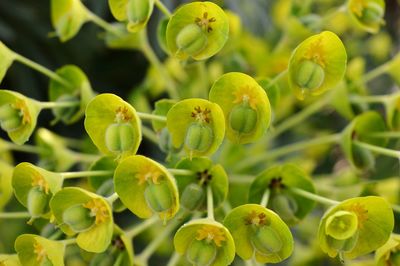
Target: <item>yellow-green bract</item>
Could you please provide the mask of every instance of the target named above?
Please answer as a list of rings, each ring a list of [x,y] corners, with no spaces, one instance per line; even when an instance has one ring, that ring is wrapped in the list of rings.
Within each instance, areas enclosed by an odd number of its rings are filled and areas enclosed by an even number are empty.
[[[335,257],[340,253],[343,258],[353,259],[371,252],[382,246],[389,238],[394,226],[394,218],[392,209],[389,203],[381,197],[371,196],[348,199],[344,201],[328,210],[324,215],[320,223],[318,233],[318,238],[321,249],[331,257]],[[328,221],[331,216],[342,211],[353,213],[357,218],[357,228],[350,238],[344,239],[338,239],[328,235],[326,230]],[[342,222],[346,225],[347,221]]]
[[[396,131],[400,130],[400,93],[396,93],[392,95],[391,96],[388,100],[384,102],[385,106],[386,114],[386,122],[389,128]]]
[[[159,215],[161,219],[167,220],[172,218],[179,209],[179,196],[176,184],[174,178],[167,170],[164,166],[146,157],[139,155],[134,155],[126,158],[120,162],[115,171],[114,178],[115,190],[123,203],[128,209],[141,218],[150,218],[155,213]]]
[[[49,91],[49,101],[66,102],[78,102],[76,106],[64,108],[56,108],[52,110],[57,120],[62,120],[64,123],[69,124],[76,122],[83,117],[87,104],[94,96],[94,92],[93,92],[88,79],[83,71],[79,67],[72,65],[67,65],[57,69],[56,73],[65,80],[70,83],[70,87],[60,83],[55,80],[50,80]]]
[[[235,245],[232,236],[226,227],[215,221],[207,219],[199,219],[197,220],[193,220],[181,227],[176,233],[174,239],[174,245],[176,252],[182,255],[185,255],[188,260],[188,254],[191,250],[191,246],[197,241],[201,241],[209,245],[215,249],[215,253],[214,257],[211,257],[208,266],[224,266],[228,265],[233,261],[235,254]],[[201,250],[199,250],[197,254],[201,254]]]
[[[0,254],[0,263],[1,261],[4,265],[5,266],[21,266],[21,264],[17,254]]]
[[[193,2],[182,6],[172,16],[168,24],[166,34],[166,39],[168,48],[171,54],[182,60],[185,60],[190,57],[196,60],[204,60],[214,55],[222,49],[228,39],[229,27],[229,23],[228,18],[223,10],[217,5],[211,2]],[[187,51],[185,48],[179,47],[179,43],[183,44],[187,47]],[[202,45],[196,45],[200,42],[203,42]]]
[[[4,208],[10,199],[13,193],[13,189],[11,184],[12,180],[13,166],[6,162],[0,159],[0,192],[1,190],[0,197],[0,211]]]
[[[355,169],[364,170],[368,169],[373,168],[374,164],[374,159],[372,153],[368,150],[359,147],[353,144],[353,141],[356,140],[369,144],[382,147],[386,145],[388,139],[382,138],[377,138],[369,135],[372,133],[384,132],[386,128],[385,123],[381,115],[376,112],[372,111],[368,111],[354,118],[350,124],[345,128],[342,135],[341,146],[345,155],[347,159],[350,163]]]
[[[56,193],[50,202],[50,208],[61,230],[66,234],[71,236],[77,233],[72,228],[63,222],[63,213],[69,208],[80,204],[89,210],[95,219],[94,224],[87,230],[79,233],[76,240],[79,247],[90,252],[100,253],[105,251],[111,242],[113,231],[113,217],[111,208],[108,202],[103,197],[80,188],[74,187],[70,187],[68,188],[64,188]]]
[[[86,110],[86,115],[84,123],[87,132],[93,142],[102,153],[109,155],[124,157],[130,155],[135,154],[138,148],[142,138],[140,126],[141,122],[134,108],[129,104],[116,95],[107,93],[98,95],[92,100],[89,103]]]
[[[400,261],[400,235],[396,234],[392,234],[389,240],[382,246],[376,250],[375,255],[375,260],[376,266],[386,266],[391,265],[396,266],[394,265],[399,265]]]
[[[0,41],[0,84],[3,79],[8,69],[11,65],[13,62],[15,58],[15,56],[11,50],[9,49]]]
[[[267,94],[259,84],[251,77],[246,74],[235,72],[222,75],[213,85],[210,91],[209,96],[210,101],[217,103],[223,111],[225,116],[226,132],[227,136],[232,142],[241,143],[241,144],[253,142],[262,137],[270,125],[271,117],[271,109],[269,100]]]
[[[34,207],[41,204],[41,213],[37,213],[31,216],[42,216],[49,218],[50,210],[48,206],[49,202],[49,198],[61,189],[63,180],[60,174],[56,173],[50,172],[39,167],[33,165],[30,163],[24,162],[17,165],[14,169],[12,179],[12,185],[14,189],[14,193],[16,197],[21,204],[29,209],[30,209],[32,205],[34,209],[38,207]],[[34,188],[40,189],[43,193],[43,197],[38,197],[34,198],[29,196]],[[44,198],[47,194],[47,200]],[[41,202],[34,202],[39,201]]]
[[[193,171],[193,175],[177,176],[176,179],[181,198],[181,205],[190,210],[194,210],[184,205],[192,205],[196,208],[206,209],[206,203],[205,196],[208,185],[212,188],[214,208],[218,207],[226,199],[228,192],[228,177],[222,166],[218,164],[214,165],[210,159],[205,157],[197,157],[190,160],[190,158],[181,159],[176,166],[177,169],[185,169]],[[198,197],[198,202],[192,204],[191,200],[197,200],[193,198],[196,196],[194,190],[190,193],[190,185],[194,184],[202,189],[198,189],[199,193],[203,194],[203,197]],[[184,204],[184,200],[191,202],[188,204]],[[183,197],[185,194],[185,200]]]
[[[232,234],[236,248],[236,252],[243,260],[248,260],[254,257],[258,263],[277,263],[283,261],[291,255],[294,243],[292,235],[288,227],[276,213],[258,204],[246,204],[237,207],[227,214],[224,220],[224,224]],[[262,234],[266,229],[269,234]]]
[[[342,42],[335,33],[328,31],[321,32],[322,33],[309,37],[296,47],[291,56],[288,67],[289,75],[289,83],[297,98],[302,100],[309,95],[314,96],[319,95],[330,89],[334,88],[342,79],[346,70],[347,56],[345,48]]]
[[[249,202],[254,203],[259,203],[268,188],[270,191],[270,198],[268,202],[268,207],[273,210],[288,224],[295,224],[307,215],[313,208],[315,204],[312,200],[291,193],[288,188],[292,187],[301,189],[315,194],[315,189],[311,179],[303,170],[296,166],[291,164],[284,164],[271,167],[258,175],[250,186],[249,195]]]
[[[127,21],[127,27],[128,31],[133,32],[137,32],[143,29],[146,25],[152,13],[154,5],[154,0],[110,0],[108,1],[111,12],[115,18],[119,21]]]
[[[80,0],[51,0],[51,20],[53,27],[56,31],[57,35],[60,39],[63,42],[67,41],[75,36],[79,31],[81,27],[88,19],[88,15],[86,9]]]
[[[6,130],[11,140],[15,143],[21,145],[28,141],[30,137],[36,126],[37,118],[39,114],[41,109],[39,105],[36,101],[25,96],[17,92],[6,90],[0,90],[0,108],[6,108],[10,110],[14,109],[18,113],[19,117],[19,125],[12,129]],[[11,119],[16,117],[5,117],[7,114],[3,111],[0,115],[0,120],[3,128],[3,122],[6,123],[7,119]]]
[[[15,244],[15,249],[18,255],[18,257],[22,265],[37,266],[47,265],[51,265],[64,266],[64,260],[65,244],[59,241],[49,240],[43,237],[37,235],[29,234],[22,234],[16,239]]]
[[[225,121],[223,112],[219,105],[203,99],[192,98],[180,101],[173,106],[169,111],[167,115],[167,126],[169,131],[172,136],[172,142],[175,149],[183,146],[190,156],[196,156],[209,155],[215,152],[223,141],[225,133]]]
[[[385,0],[348,0],[347,3],[348,10],[351,16],[358,26],[359,25],[362,29],[368,32],[373,33],[377,33],[379,30],[381,25],[384,25],[385,23],[384,19],[383,19],[385,11]]]

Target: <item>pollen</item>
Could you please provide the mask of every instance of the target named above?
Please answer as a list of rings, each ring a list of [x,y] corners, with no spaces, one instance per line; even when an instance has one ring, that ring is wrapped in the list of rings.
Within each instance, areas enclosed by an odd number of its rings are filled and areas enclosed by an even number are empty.
[[[310,45],[304,56],[304,58],[312,61],[318,64],[323,68],[325,68],[326,67],[325,56],[324,48],[322,42],[322,37],[319,37],[318,39],[311,43],[310,44]]]
[[[132,120],[132,116],[129,111],[127,107],[125,106],[121,107],[118,107],[115,112],[116,114],[115,118],[115,122],[119,123],[128,122]]]
[[[158,184],[160,183],[160,179],[162,176],[163,175],[161,171],[156,167],[152,165],[148,165],[144,167],[136,174],[136,178],[138,179],[138,184],[141,185],[149,181],[150,179],[154,184]]]
[[[49,194],[49,186],[46,180],[45,180],[43,176],[38,173],[34,173],[33,178],[32,176],[32,180],[31,184],[33,188],[34,187],[38,186],[41,190],[45,192],[45,194]]]
[[[196,240],[206,240],[209,244],[212,240],[213,241],[217,247],[221,247],[223,241],[226,241],[225,234],[222,229],[218,228],[219,227],[209,225],[205,225],[200,229],[197,232]]]
[[[92,199],[82,206],[89,209],[90,209],[91,213],[90,215],[93,217],[95,217],[95,223],[96,225],[100,224],[104,222],[109,218],[108,209],[104,202],[100,199]]]
[[[368,220],[368,212],[363,205],[359,203],[355,203],[347,207],[346,210],[352,212],[356,214],[358,219],[358,227],[361,228],[363,227],[364,222]]]
[[[23,125],[30,124],[31,122],[31,117],[30,117],[28,108],[24,100],[18,100],[11,106],[14,108],[20,111],[20,115],[22,118],[22,123]]]
[[[257,213],[257,212],[253,210],[253,211],[248,214],[248,215],[244,220],[246,225],[264,226],[265,225],[269,224],[269,222],[267,221],[265,213],[259,212],[261,213]]]
[[[203,111],[200,106],[196,106],[198,107],[195,107],[193,112],[191,113],[191,117],[195,118],[196,121],[202,123],[207,122],[205,123],[210,123],[211,121],[211,111],[207,108],[206,107]]]
[[[36,260],[39,264],[40,263],[47,257],[47,253],[43,246],[38,242],[36,240],[33,246],[34,248],[34,254],[36,254]]]
[[[238,104],[244,103],[248,103],[249,105],[252,109],[256,109],[257,104],[258,102],[258,98],[256,94],[255,95],[255,91],[252,87],[248,86],[244,86],[233,92],[233,94],[235,98],[233,102],[233,103]]]

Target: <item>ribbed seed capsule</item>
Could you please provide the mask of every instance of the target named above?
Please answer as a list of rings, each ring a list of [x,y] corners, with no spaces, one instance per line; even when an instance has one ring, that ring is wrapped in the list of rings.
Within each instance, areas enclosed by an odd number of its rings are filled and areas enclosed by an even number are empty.
[[[181,206],[188,210],[194,210],[198,208],[204,200],[205,196],[204,190],[199,184],[193,183],[185,187],[181,197]]]
[[[144,193],[146,201],[149,207],[156,212],[162,212],[167,210],[170,209],[173,203],[173,197],[167,182],[162,182],[158,184],[156,184],[152,183],[147,186]]]
[[[15,108],[13,108],[11,104],[5,104],[0,107],[0,127],[4,130],[8,132],[11,132],[17,129],[21,126],[22,121],[22,117],[19,110]]]
[[[382,7],[378,4],[373,2],[369,2],[365,8],[363,9],[362,14],[360,18],[361,21],[366,24],[375,24],[380,23],[384,14],[384,11]]]
[[[248,105],[248,104],[244,103],[234,107],[231,111],[229,116],[229,120],[231,128],[241,134],[247,134],[251,132],[252,132],[256,125],[258,117],[257,115],[257,111],[252,108]]]
[[[186,134],[185,141],[185,145],[191,150],[202,152],[207,150],[210,146],[212,142],[213,138],[213,135],[212,130],[209,126],[197,123],[192,123],[189,127]]]
[[[38,186],[34,186],[36,187],[31,188],[28,194],[27,201],[27,207],[29,214],[33,217],[38,217],[44,214],[48,211],[48,205],[51,198],[51,194],[47,194]]]
[[[211,242],[209,243],[203,240],[198,240],[194,239],[188,248],[186,254],[187,260],[191,263],[196,266],[208,266],[212,264],[216,258],[217,250],[216,246]]]
[[[64,223],[71,227],[72,230],[76,232],[82,232],[87,230],[94,224],[95,220],[95,216],[91,216],[91,210],[87,208],[86,208],[81,204],[77,204],[66,209],[63,214],[62,216],[63,220]]]
[[[279,194],[275,196],[274,197],[271,202],[273,210],[277,212],[278,214],[283,220],[288,221],[297,220],[297,219],[295,215],[298,209],[298,207],[296,201],[289,195]]]
[[[132,125],[128,123],[116,123],[109,125],[106,131],[105,136],[105,142],[108,149],[113,152],[122,152],[127,151],[131,149],[134,143],[134,131]]]
[[[150,1],[148,0],[129,0],[127,6],[127,12],[128,20],[133,23],[139,23],[144,22],[147,18],[149,13],[150,7]]]
[[[193,23],[186,26],[180,31],[176,38],[176,43],[179,50],[183,51],[188,54],[190,55],[194,55],[202,51],[206,45],[207,43],[207,37],[203,30],[197,24]]]
[[[267,255],[279,252],[282,248],[283,247],[283,243],[280,237],[276,231],[272,228],[269,226],[264,226],[256,229],[254,233],[251,237],[251,241],[254,247],[257,251],[266,255]]]
[[[308,89],[312,90],[317,88],[320,87],[323,82],[325,77],[325,73],[322,67],[318,64],[310,60],[305,60],[300,63],[297,73],[296,80],[298,85],[302,88]]]

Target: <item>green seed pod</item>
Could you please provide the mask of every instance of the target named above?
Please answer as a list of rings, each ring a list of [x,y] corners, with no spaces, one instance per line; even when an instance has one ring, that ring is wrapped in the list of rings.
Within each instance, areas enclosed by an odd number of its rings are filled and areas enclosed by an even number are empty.
[[[257,111],[252,108],[247,104],[242,104],[235,106],[230,113],[229,118],[229,122],[232,129],[236,131],[240,134],[247,134],[252,132],[255,128],[257,121],[258,118]]]
[[[319,87],[320,87],[324,80],[325,76],[324,69],[318,64],[310,60],[305,60],[299,65],[298,69],[296,79],[297,77],[297,84],[302,88],[313,90],[318,88]]]
[[[116,123],[109,125],[106,131],[105,136],[105,142],[108,149],[113,152],[122,152],[127,151],[131,149],[134,143],[134,130],[131,124],[127,123]]]
[[[339,240],[343,240],[347,239],[351,237],[356,233],[358,226],[358,221],[357,217],[354,213],[346,211],[339,211],[329,217],[328,218],[325,227],[326,234],[334,238]]]
[[[207,242],[202,240],[202,241],[194,239],[188,248],[186,254],[187,260],[194,265],[199,266],[208,266],[212,264],[216,258],[217,250],[215,246],[211,241],[211,243],[207,243]]]
[[[78,232],[82,232],[87,230],[91,228],[95,221],[95,217],[91,215],[91,210],[87,208],[85,208],[82,204],[79,204],[72,206],[65,210],[62,215],[63,222],[71,227],[73,231]]]
[[[7,120],[13,118],[17,116],[19,116],[19,111],[17,109],[13,108],[11,104],[5,104],[0,107],[0,121],[5,120]]]
[[[362,22],[368,25],[380,24],[384,15],[384,9],[377,3],[373,2],[369,2],[366,7],[362,10],[362,14],[360,18],[361,22]]]
[[[296,221],[297,219],[295,215],[298,209],[298,206],[296,202],[290,195],[278,194],[273,198],[271,203],[272,205],[272,209],[278,213],[278,214],[283,220],[288,221]]]
[[[255,233],[251,236],[251,241],[255,249],[259,252],[263,254],[267,255],[279,252],[282,248],[283,247],[283,243],[277,232],[272,228],[269,226],[264,226],[260,228],[257,228]]]
[[[4,120],[0,123],[0,127],[4,130],[8,132],[12,132],[15,131],[20,128],[22,124],[21,123],[22,120],[21,117],[14,117],[6,120]]]
[[[36,186],[32,188],[31,188],[28,194],[27,203],[27,207],[28,211],[32,217],[38,217],[44,214],[48,211],[48,205],[51,198],[51,194],[46,194],[40,187]]]
[[[213,134],[212,130],[209,126],[198,123],[192,123],[188,128],[185,139],[185,144],[188,148],[188,149],[200,152],[203,152],[207,150],[210,146],[212,142],[213,138]]]
[[[198,208],[202,203],[204,200],[205,196],[204,189],[199,185],[195,183],[192,183],[185,187],[185,188],[182,194],[181,199],[181,206],[188,210],[194,210]]]
[[[22,124],[22,118],[19,110],[15,108],[10,104],[5,104],[0,107],[0,127],[4,130],[8,132],[11,132],[17,130]]]
[[[176,42],[178,49],[178,54],[181,50],[189,55],[195,55],[203,50],[204,48],[207,44],[207,37],[206,35],[201,28],[197,24],[193,23],[188,25],[181,29],[176,38]]]
[[[127,6],[127,15],[129,22],[136,24],[141,23],[147,20],[150,9],[151,8],[150,1],[146,0],[129,0]]]
[[[163,182],[159,184],[150,183],[146,188],[144,194],[147,203],[150,208],[156,212],[162,212],[167,210],[170,209],[173,203],[173,197],[171,192],[168,186],[167,182]]]

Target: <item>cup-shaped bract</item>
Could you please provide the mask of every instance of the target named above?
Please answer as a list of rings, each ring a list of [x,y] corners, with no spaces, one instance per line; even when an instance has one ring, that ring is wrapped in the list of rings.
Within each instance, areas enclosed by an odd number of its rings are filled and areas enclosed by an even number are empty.
[[[176,178],[181,200],[181,206],[186,209],[191,211],[199,209],[205,209],[207,204],[205,194],[206,196],[207,186],[210,186],[213,194],[214,208],[218,207],[227,197],[229,186],[228,177],[223,167],[218,164],[214,165],[210,159],[205,157],[198,157],[194,158],[185,158],[178,162],[176,166],[177,169],[185,169],[193,171],[193,175],[177,176]]]
[[[347,54],[344,46],[341,40],[335,33],[329,31],[325,31],[308,38],[296,47],[291,56],[288,67],[289,75],[289,83],[295,94],[298,99],[303,100],[309,95],[314,96],[319,95],[330,89],[334,88],[342,79],[345,73],[347,60]]]
[[[229,31],[229,21],[227,16],[223,10],[217,5],[211,2],[193,2],[181,6],[172,16],[168,24],[166,32],[166,39],[168,48],[171,54],[181,60],[185,60],[190,57],[196,60],[204,60],[218,53],[223,47],[228,39]]]
[[[63,266],[64,262],[65,244],[60,241],[50,240],[40,236],[31,234],[22,234],[16,239],[15,244],[15,249],[18,255],[19,260],[21,263],[21,265],[34,266],[52,265]]]
[[[88,79],[84,72],[76,66],[72,65],[66,65],[56,71],[58,75],[71,85],[67,86],[55,80],[50,80],[49,91],[49,100],[57,102],[77,102],[77,106],[62,108],[56,108],[52,110],[56,120],[60,120],[67,125],[75,122],[82,118],[85,112],[86,107],[88,103],[94,96],[94,92],[93,92]]]
[[[386,266],[391,265],[395,266],[400,264],[400,235],[396,234],[392,234],[388,241],[382,246],[376,250],[375,255],[375,260],[376,266]]]
[[[177,103],[177,101],[172,99],[161,99],[155,103],[154,111],[152,113],[156,115],[162,116],[166,116],[168,112],[172,107],[173,105]],[[152,125],[153,129],[157,132],[159,132],[164,128],[166,127],[166,122],[160,121],[152,120]]]
[[[312,200],[299,196],[290,192],[290,187],[302,189],[311,193],[315,193],[315,189],[311,179],[303,170],[292,164],[285,164],[283,165],[273,166],[257,176],[250,187],[249,196],[249,202],[254,203],[259,203],[268,188],[270,191],[270,197],[267,207],[275,212],[289,225],[295,224],[305,217],[313,208],[315,204]]]
[[[389,128],[393,130],[398,131],[400,130],[400,93],[396,93],[392,95],[388,101],[384,102],[385,106],[386,116],[386,122]]]
[[[237,72],[232,72],[223,75],[214,83],[210,91],[209,96],[210,101],[217,103],[224,112],[225,118],[226,136],[233,142],[243,144],[253,142],[261,138],[270,125],[271,117],[271,109],[269,100],[267,95],[263,88],[251,77],[245,74]]]
[[[292,235],[288,227],[282,219],[274,212],[258,204],[246,204],[237,207],[228,213],[224,220],[224,224],[232,234],[236,248],[236,253],[244,260],[248,260],[254,257],[258,263],[277,263],[282,261],[289,257],[293,250],[294,243]]]
[[[169,53],[167,46],[166,35],[167,26],[169,22],[169,18],[162,18],[159,22],[157,28],[157,39],[160,46],[164,52]]]
[[[0,84],[3,79],[8,69],[14,61],[15,57],[14,53],[7,47],[5,46],[3,42],[0,41]]]
[[[21,145],[28,141],[30,137],[36,126],[37,118],[39,114],[41,109],[39,105],[36,101],[25,96],[17,92],[6,90],[0,90],[0,127],[7,132],[8,135],[13,142],[19,145]]]
[[[191,99],[186,99],[178,102],[170,109],[167,115],[167,126],[168,130],[172,136],[172,143],[174,148],[184,147],[190,157],[195,156],[209,155],[215,152],[223,141],[225,133],[225,121],[223,111],[219,105],[203,99],[193,98]]]
[[[0,254],[0,263],[2,263],[2,266],[21,266],[21,263],[19,259],[17,254]]]
[[[141,30],[146,26],[149,19],[153,11],[154,4],[154,0],[109,0],[108,2],[112,15],[119,21],[127,21],[127,27],[128,31],[133,32],[137,32]]]
[[[73,235],[78,233],[76,241],[78,246],[83,249],[90,252],[99,253],[104,252],[107,248],[110,245],[113,233],[113,217],[110,205],[103,197],[80,188],[74,187],[67,187],[69,188],[64,188],[55,194],[50,202],[50,208],[61,230],[68,235]],[[89,217],[87,215],[84,209],[88,209]],[[81,226],[82,230],[76,230]]]
[[[17,165],[14,169],[12,177],[12,184],[16,198],[23,206],[27,207],[29,212],[33,218],[43,217],[49,218],[50,210],[49,203],[52,196],[61,189],[63,180],[60,174],[51,172],[27,162],[24,162]]]
[[[340,253],[341,258],[353,259],[374,251],[386,243],[392,232],[394,225],[394,220],[393,211],[389,203],[384,198],[373,196],[359,197],[346,200],[331,208],[325,213],[320,223],[318,233],[318,238],[321,249],[331,257],[335,257]]]
[[[341,144],[342,149],[347,159],[355,169],[366,170],[374,167],[374,159],[372,154],[370,151],[357,146],[352,142],[355,140],[369,144],[382,147],[386,145],[388,139],[384,138],[377,138],[370,135],[374,133],[384,132],[386,129],[385,122],[379,113],[372,111],[368,111],[357,116],[352,121],[344,130],[342,135]]]
[[[122,158],[129,155],[135,154],[138,148],[142,138],[140,126],[141,122],[134,108],[129,104],[116,95],[105,93],[97,96],[90,101],[87,107],[84,125],[87,132],[93,142],[101,152],[107,155],[111,155],[118,156]]]
[[[65,139],[61,136],[57,135],[49,130],[45,128],[40,128],[36,131],[35,138],[35,144],[39,147],[40,151],[39,155],[40,159],[39,162],[40,166],[52,171],[61,172],[66,171],[72,167],[77,161],[76,157],[70,149],[66,145]]]
[[[82,3],[81,0],[51,0],[51,19],[52,25],[55,30],[56,34],[60,39],[63,42],[67,41],[74,37],[79,31],[81,27],[84,23],[88,21],[88,12],[86,8]]]
[[[373,33],[377,33],[381,26],[385,24],[384,18],[385,8],[385,0],[348,0],[347,5],[348,10],[351,16],[356,23],[363,29],[368,32]]]
[[[119,163],[115,171],[114,178],[115,190],[118,195],[125,206],[136,215],[141,218],[150,218],[154,213],[158,214],[161,219],[165,220],[172,219],[179,209],[179,193],[173,176],[167,170],[164,166],[146,157],[139,155],[134,155],[126,158]]]
[[[10,164],[0,159],[0,212],[8,202],[12,196],[13,195],[12,178],[13,169],[14,169]]]
[[[206,266],[204,265],[213,266],[221,266],[230,265],[234,258],[235,254],[235,245],[232,236],[226,227],[215,221],[207,219],[196,219],[198,220],[193,220],[179,228],[174,237],[174,245],[176,252],[186,257],[186,258],[192,265],[201,266],[199,265]]]

